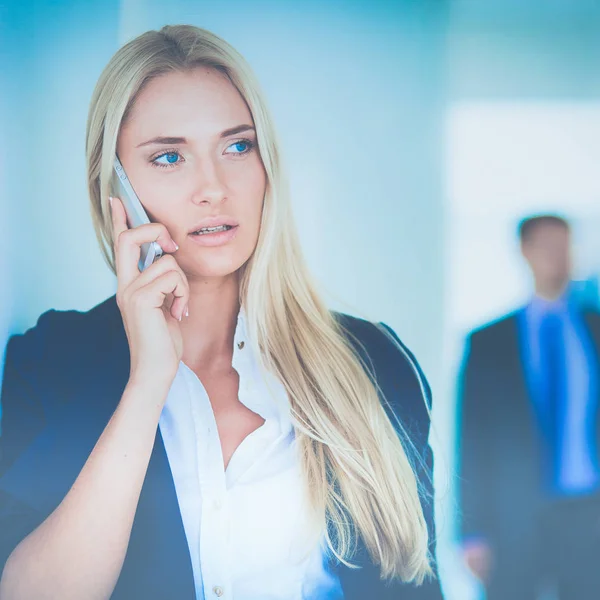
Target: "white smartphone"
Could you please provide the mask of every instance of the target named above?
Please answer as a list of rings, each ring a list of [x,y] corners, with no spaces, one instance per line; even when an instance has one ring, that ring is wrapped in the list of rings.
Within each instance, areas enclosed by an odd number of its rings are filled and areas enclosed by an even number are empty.
[[[118,157],[115,155],[114,170],[116,177],[116,187],[114,195],[120,199],[126,211],[129,227],[134,228],[144,224],[150,223],[148,216],[143,207],[130,182]],[[142,272],[163,255],[163,250],[157,242],[150,242],[142,244],[140,258],[138,265]]]

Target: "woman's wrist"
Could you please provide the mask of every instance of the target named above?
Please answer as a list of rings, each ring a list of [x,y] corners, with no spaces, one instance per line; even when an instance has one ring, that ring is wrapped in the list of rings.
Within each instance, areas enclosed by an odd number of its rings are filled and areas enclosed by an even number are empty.
[[[169,392],[174,376],[153,377],[140,373],[132,373],[127,384],[122,397],[122,401],[135,403],[138,402],[148,408],[153,406],[162,410]]]

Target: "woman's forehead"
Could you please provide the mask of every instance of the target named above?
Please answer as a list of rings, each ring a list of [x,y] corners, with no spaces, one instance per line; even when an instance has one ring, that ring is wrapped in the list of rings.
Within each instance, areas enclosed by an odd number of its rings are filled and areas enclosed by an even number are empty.
[[[123,127],[131,136],[148,138],[157,135],[169,135],[186,137],[218,135],[222,131],[245,122],[251,122],[250,112],[239,92],[226,76],[214,70],[202,68],[187,72],[176,72],[162,75],[150,81],[141,91]]]

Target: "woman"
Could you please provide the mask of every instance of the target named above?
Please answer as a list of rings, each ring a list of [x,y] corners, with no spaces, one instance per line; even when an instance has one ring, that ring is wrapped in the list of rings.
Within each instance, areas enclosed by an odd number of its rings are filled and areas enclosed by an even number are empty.
[[[0,475],[2,600],[25,598],[233,598],[243,600],[390,598],[442,598],[432,576],[433,532],[428,435],[427,387],[412,356],[388,330],[348,316],[329,313],[315,292],[303,263],[293,225],[273,127],[254,76],[241,55],[212,33],[190,26],[169,26],[145,33],[119,50],[102,73],[92,99],[87,130],[88,184],[95,227],[105,255],[117,278],[117,294],[87,313],[48,311],[33,329],[9,340],[4,377]],[[129,230],[123,204],[113,194],[112,164],[117,153],[152,222]],[[141,273],[137,267],[142,243],[157,241],[166,254]],[[417,480],[423,481],[424,517]]]

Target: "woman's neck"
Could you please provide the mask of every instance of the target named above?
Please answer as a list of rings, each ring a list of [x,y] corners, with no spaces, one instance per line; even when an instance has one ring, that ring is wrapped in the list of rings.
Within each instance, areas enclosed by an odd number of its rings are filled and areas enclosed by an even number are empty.
[[[193,370],[209,370],[218,369],[224,365],[230,367],[233,349],[233,342],[239,311],[239,281],[236,273],[231,276],[190,281],[189,316],[182,319],[181,326],[184,348],[182,361]]]

